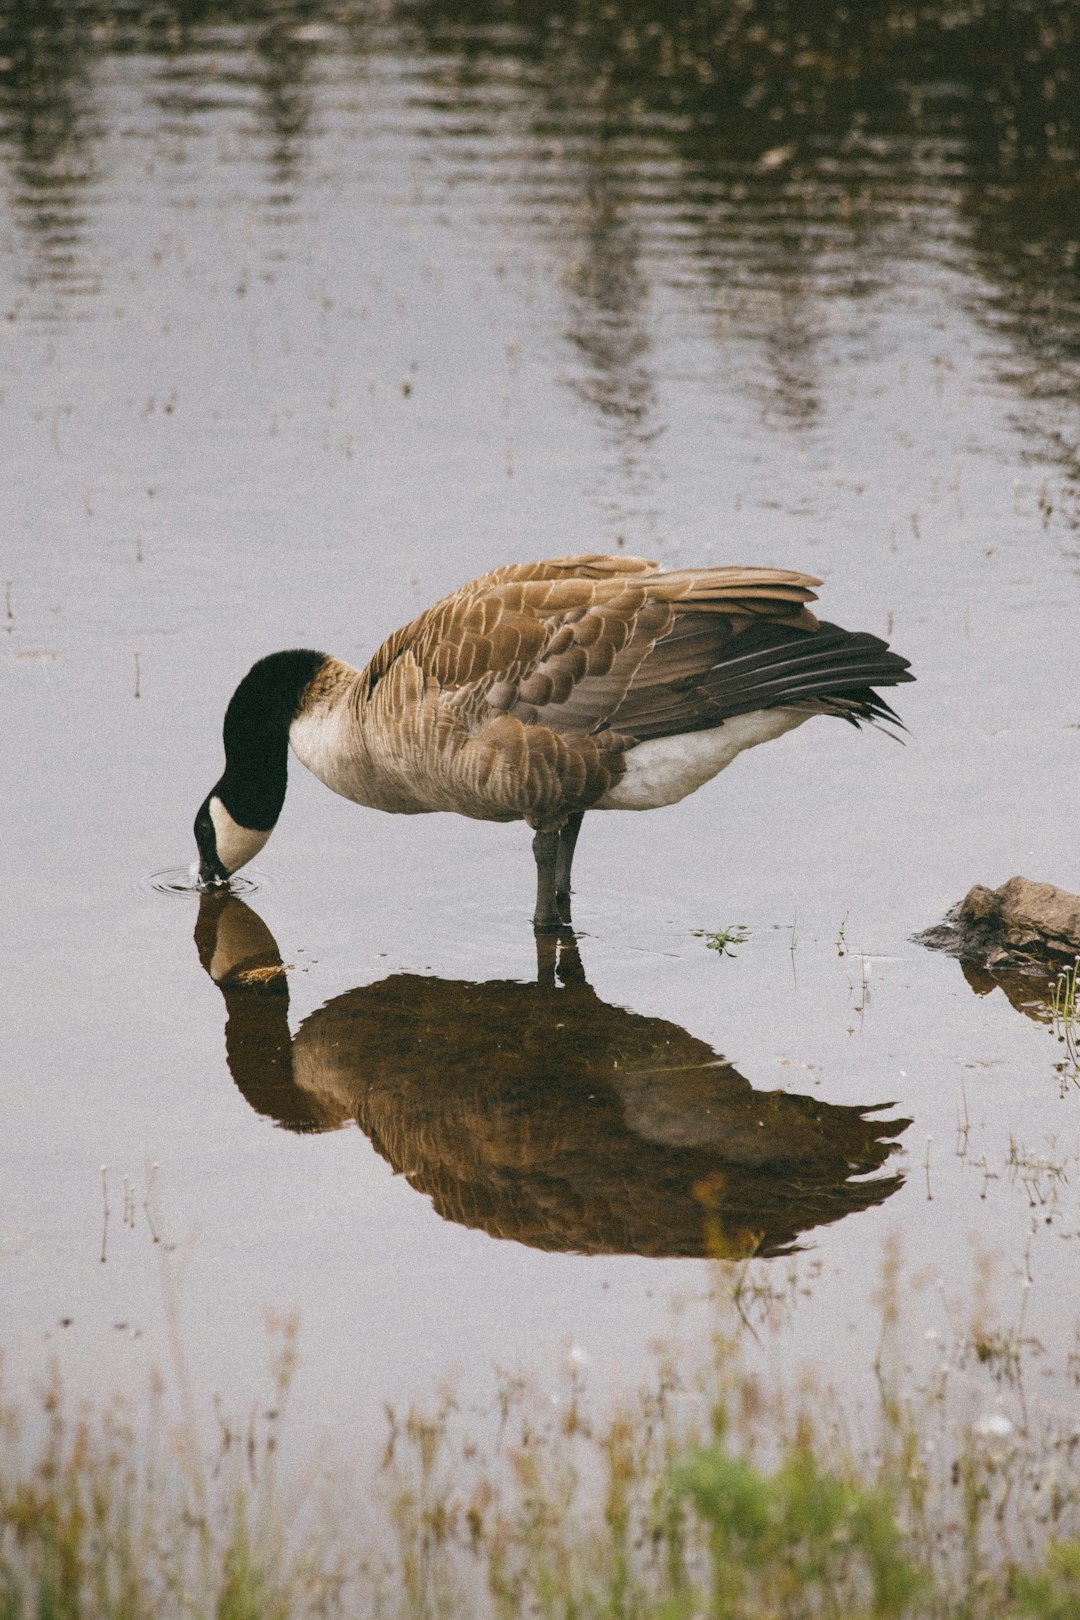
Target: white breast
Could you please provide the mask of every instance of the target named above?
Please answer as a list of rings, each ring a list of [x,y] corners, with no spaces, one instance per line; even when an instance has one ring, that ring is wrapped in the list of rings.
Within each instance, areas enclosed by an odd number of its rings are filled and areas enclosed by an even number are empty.
[[[730,718],[717,728],[645,741],[626,754],[626,771],[622,779],[590,808],[637,810],[656,808],[678,802],[718,774],[742,751],[777,737],[805,722],[811,716],[805,709],[772,708]]]
[[[393,808],[384,805],[377,790],[378,783],[363,736],[347,704],[330,701],[305,711],[295,718],[290,726],[289,741],[295,755],[315,776],[334,792],[354,802],[375,808]]]
[[[361,805],[393,813],[418,813],[434,807],[418,800],[411,791],[402,771],[396,768],[392,752],[384,750],[384,757],[377,762],[373,760],[362,730],[348,704],[331,702],[302,713],[293,720],[289,733],[290,744],[297,758],[332,791]]]

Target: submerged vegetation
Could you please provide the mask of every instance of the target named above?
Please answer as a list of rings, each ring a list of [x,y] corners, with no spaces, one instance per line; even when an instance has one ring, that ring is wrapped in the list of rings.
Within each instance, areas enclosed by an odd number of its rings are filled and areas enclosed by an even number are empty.
[[[990,1616],[1060,1620],[1080,1612],[1080,1429],[1060,1412],[1032,1412],[1022,1395],[1022,1351],[1003,1360],[984,1351],[1004,1333],[980,1315],[953,1333],[936,1370],[915,1390],[904,1359],[903,1282],[892,1259],[884,1281],[877,1409],[859,1414],[836,1392],[805,1386],[795,1397],[764,1381],[736,1324],[777,1304],[766,1273],[718,1265],[718,1323],[705,1353],[661,1349],[650,1386],[601,1410],[588,1392],[588,1356],[572,1347],[556,1392],[501,1374],[488,1413],[467,1419],[447,1393],[428,1412],[390,1413],[383,1456],[290,1490],[278,1482],[279,1430],[296,1359],[296,1321],[274,1322],[269,1396],[239,1428],[219,1416],[215,1444],[200,1443],[181,1373],[180,1428],[170,1428],[165,1388],[158,1384],[142,1417],[123,1404],[71,1416],[56,1376],[43,1388],[41,1413],[27,1415],[9,1393],[0,1403],[0,1615],[5,1620],[148,1620],[181,1615],[243,1620],[324,1615],[453,1620],[457,1616],[678,1620],[845,1616],[845,1620],[979,1620]]]
[[[1047,998],[1047,1005],[1054,1034],[1064,1047],[1063,1069],[1072,1078],[1080,1080],[1080,957],[1068,968],[1061,969]]]
[[[715,932],[701,930],[695,931],[695,936],[704,939],[707,948],[714,951],[721,956],[734,956],[738,953],[731,947],[747,943],[750,937],[750,933],[746,925],[739,923]]]

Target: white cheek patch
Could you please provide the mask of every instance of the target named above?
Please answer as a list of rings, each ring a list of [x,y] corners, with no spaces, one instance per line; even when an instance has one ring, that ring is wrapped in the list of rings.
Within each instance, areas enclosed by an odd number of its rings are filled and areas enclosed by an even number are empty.
[[[209,811],[215,833],[217,857],[228,876],[248,862],[262,849],[270,835],[270,831],[245,828],[233,819],[221,800],[216,795],[209,800]]]

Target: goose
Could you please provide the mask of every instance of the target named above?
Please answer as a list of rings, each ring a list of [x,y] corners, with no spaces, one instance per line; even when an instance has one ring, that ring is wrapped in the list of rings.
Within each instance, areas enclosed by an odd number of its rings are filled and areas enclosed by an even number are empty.
[[[389,637],[362,670],[311,649],[274,652],[255,663],[234,691],[224,718],[225,769],[195,816],[199,889],[217,889],[261,850],[278,820],[285,797],[288,749],[330,789],[356,803],[400,815],[447,811],[494,822],[525,821],[532,830],[537,883],[534,929],[543,934],[568,926],[572,863],[583,814],[593,810],[643,810],[676,803],[712,779],[742,751],[784,734],[819,713],[852,722],[903,724],[874,688],[913,680],[908,662],[875,636],[819,621],[808,607],[821,580],[790,570],[737,566],[666,569],[644,558],[584,554],[498,568],[454,591]]]

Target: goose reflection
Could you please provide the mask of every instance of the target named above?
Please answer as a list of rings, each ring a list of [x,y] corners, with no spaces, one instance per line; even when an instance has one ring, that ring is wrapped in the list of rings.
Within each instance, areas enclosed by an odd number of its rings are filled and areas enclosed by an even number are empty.
[[[544,1250],[659,1256],[770,1256],[793,1251],[802,1232],[883,1202],[903,1184],[900,1173],[881,1173],[909,1120],[874,1118],[880,1109],[836,1105],[789,1093],[757,1091],[705,1043],[672,1023],[605,1004],[588,985],[572,934],[537,942],[541,957],[538,982],[461,982],[402,972],[339,995],[289,1033],[287,980],[275,939],[260,918],[234,895],[202,896],[195,936],[201,963],[225,996],[227,1058],[234,1081],[253,1109],[293,1131],[327,1131],[355,1120],[378,1152],[447,1219]]]

